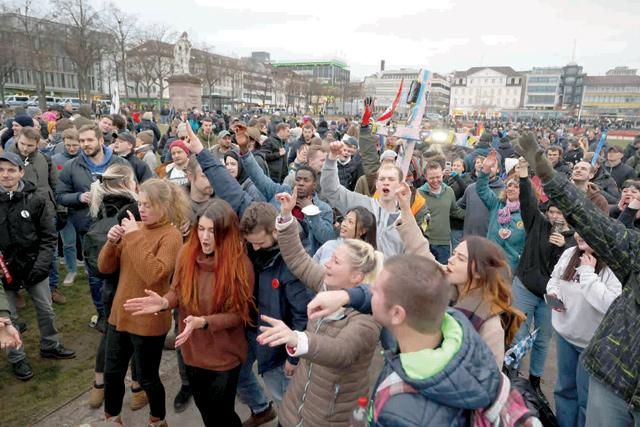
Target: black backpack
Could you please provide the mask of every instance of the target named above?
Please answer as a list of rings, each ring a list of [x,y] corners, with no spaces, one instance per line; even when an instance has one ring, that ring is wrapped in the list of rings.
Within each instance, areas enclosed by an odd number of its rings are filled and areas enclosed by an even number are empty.
[[[98,257],[103,247],[107,241],[107,235],[109,231],[113,226],[118,224],[118,216],[115,215],[111,217],[107,216],[103,205],[101,208],[101,218],[93,223],[84,237],[82,244],[82,254],[91,274],[94,274],[98,277],[105,278],[110,275],[100,273],[98,267]]]

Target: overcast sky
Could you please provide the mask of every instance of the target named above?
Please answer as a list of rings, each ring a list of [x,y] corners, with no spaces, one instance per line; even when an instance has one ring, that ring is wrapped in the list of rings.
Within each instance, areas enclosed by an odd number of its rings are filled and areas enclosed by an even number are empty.
[[[206,43],[213,45],[217,53],[235,56],[249,56],[251,51],[269,51],[273,61],[341,59],[348,64],[353,76],[362,78],[379,70],[380,59],[386,59],[386,69],[425,67],[436,72],[444,73],[476,66],[510,66],[519,71],[530,69],[535,66],[562,66],[570,61],[575,40],[575,59],[590,75],[598,75],[615,66],[626,65],[640,69],[640,0],[553,0],[506,1],[498,0],[394,0],[382,2],[327,0],[314,2],[294,0],[185,0],[175,1],[139,0],[113,0],[120,8],[142,18],[141,23],[166,23],[178,32],[187,31],[195,45]]]

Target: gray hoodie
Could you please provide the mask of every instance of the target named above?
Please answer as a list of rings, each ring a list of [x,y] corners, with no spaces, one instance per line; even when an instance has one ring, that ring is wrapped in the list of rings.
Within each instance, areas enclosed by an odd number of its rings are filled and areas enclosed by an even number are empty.
[[[322,190],[322,195],[332,207],[337,209],[344,214],[350,209],[356,207],[360,206],[364,207],[374,214],[376,219],[377,233],[377,250],[381,251],[385,257],[389,257],[405,253],[405,247],[395,226],[395,222],[399,215],[399,211],[394,213],[390,213],[383,209],[376,199],[350,191],[340,184],[338,176],[337,161],[335,160],[327,159],[322,170],[321,175],[320,182]]]

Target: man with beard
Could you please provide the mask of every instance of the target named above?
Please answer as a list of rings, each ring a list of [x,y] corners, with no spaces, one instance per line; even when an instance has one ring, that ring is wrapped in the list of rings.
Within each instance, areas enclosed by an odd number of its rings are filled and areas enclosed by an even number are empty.
[[[73,225],[82,241],[91,224],[89,209],[91,184],[101,176],[111,164],[118,163],[128,165],[126,160],[114,154],[111,148],[105,146],[101,129],[94,123],[82,126],[78,131],[78,138],[81,150],[79,155],[65,164],[60,174],[55,192],[57,203],[68,208],[69,220]],[[101,292],[103,280],[87,266],[87,271],[92,299],[97,311],[99,324],[103,314],[103,306]]]
[[[307,321],[306,306],[309,301],[305,287],[289,270],[283,259],[277,242],[275,226],[277,211],[272,204],[261,202],[250,205],[242,217],[240,227],[247,244],[249,256],[253,263],[256,282],[254,290],[256,307],[258,313],[284,321],[292,330],[305,330]],[[258,361],[258,372],[263,378],[264,382],[277,404],[281,402],[289,382],[289,378],[294,374],[299,359],[288,356],[284,346],[275,347],[257,346],[256,339],[257,330],[250,327],[247,331],[249,348],[247,360],[241,368],[237,391],[241,400],[251,408],[251,417],[242,424],[246,426],[258,426],[275,418],[276,413],[252,371],[254,361]],[[254,325],[265,325],[257,317],[254,312]]]

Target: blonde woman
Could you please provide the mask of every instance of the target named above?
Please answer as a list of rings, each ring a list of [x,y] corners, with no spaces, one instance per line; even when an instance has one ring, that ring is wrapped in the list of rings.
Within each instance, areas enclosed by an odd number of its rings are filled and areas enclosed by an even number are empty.
[[[341,309],[317,321],[309,321],[305,332],[293,331],[282,321],[262,315],[263,320],[273,326],[260,326],[261,335],[257,339],[259,344],[273,346],[285,345],[290,356],[300,357],[300,362],[285,395],[278,415],[280,423],[286,427],[298,425],[346,425],[359,397],[368,394],[368,369],[380,335],[380,325],[369,316],[350,309]],[[278,240],[283,258],[292,273],[300,279],[307,287],[316,292],[327,289],[332,290],[355,287],[361,283],[371,283],[382,266],[382,255],[377,255],[373,247],[362,240],[346,239],[336,248],[330,260],[323,266],[314,262],[304,249],[300,241],[297,224],[292,214],[296,201],[295,190],[292,195],[285,193],[278,194],[277,198],[281,205],[281,215],[277,220]]]
[[[127,211],[127,217],[122,220],[121,225],[113,225],[107,236],[108,240],[101,252],[98,261],[100,273],[111,274],[119,270],[119,280],[107,326],[105,380],[105,416],[107,420],[122,423],[120,415],[124,393],[124,380],[131,356],[138,371],[139,381],[148,398],[150,409],[149,425],[153,427],[166,426],[165,390],[159,376],[159,368],[165,337],[171,326],[171,313],[167,311],[161,313],[135,316],[124,310],[124,303],[129,299],[147,296],[144,290],[151,290],[162,295],[168,292],[178,252],[182,244],[182,235],[177,227],[186,222],[190,212],[190,203],[184,190],[177,184],[165,180],[151,179],[139,186],[138,205],[141,222],[136,221],[131,211]]]

